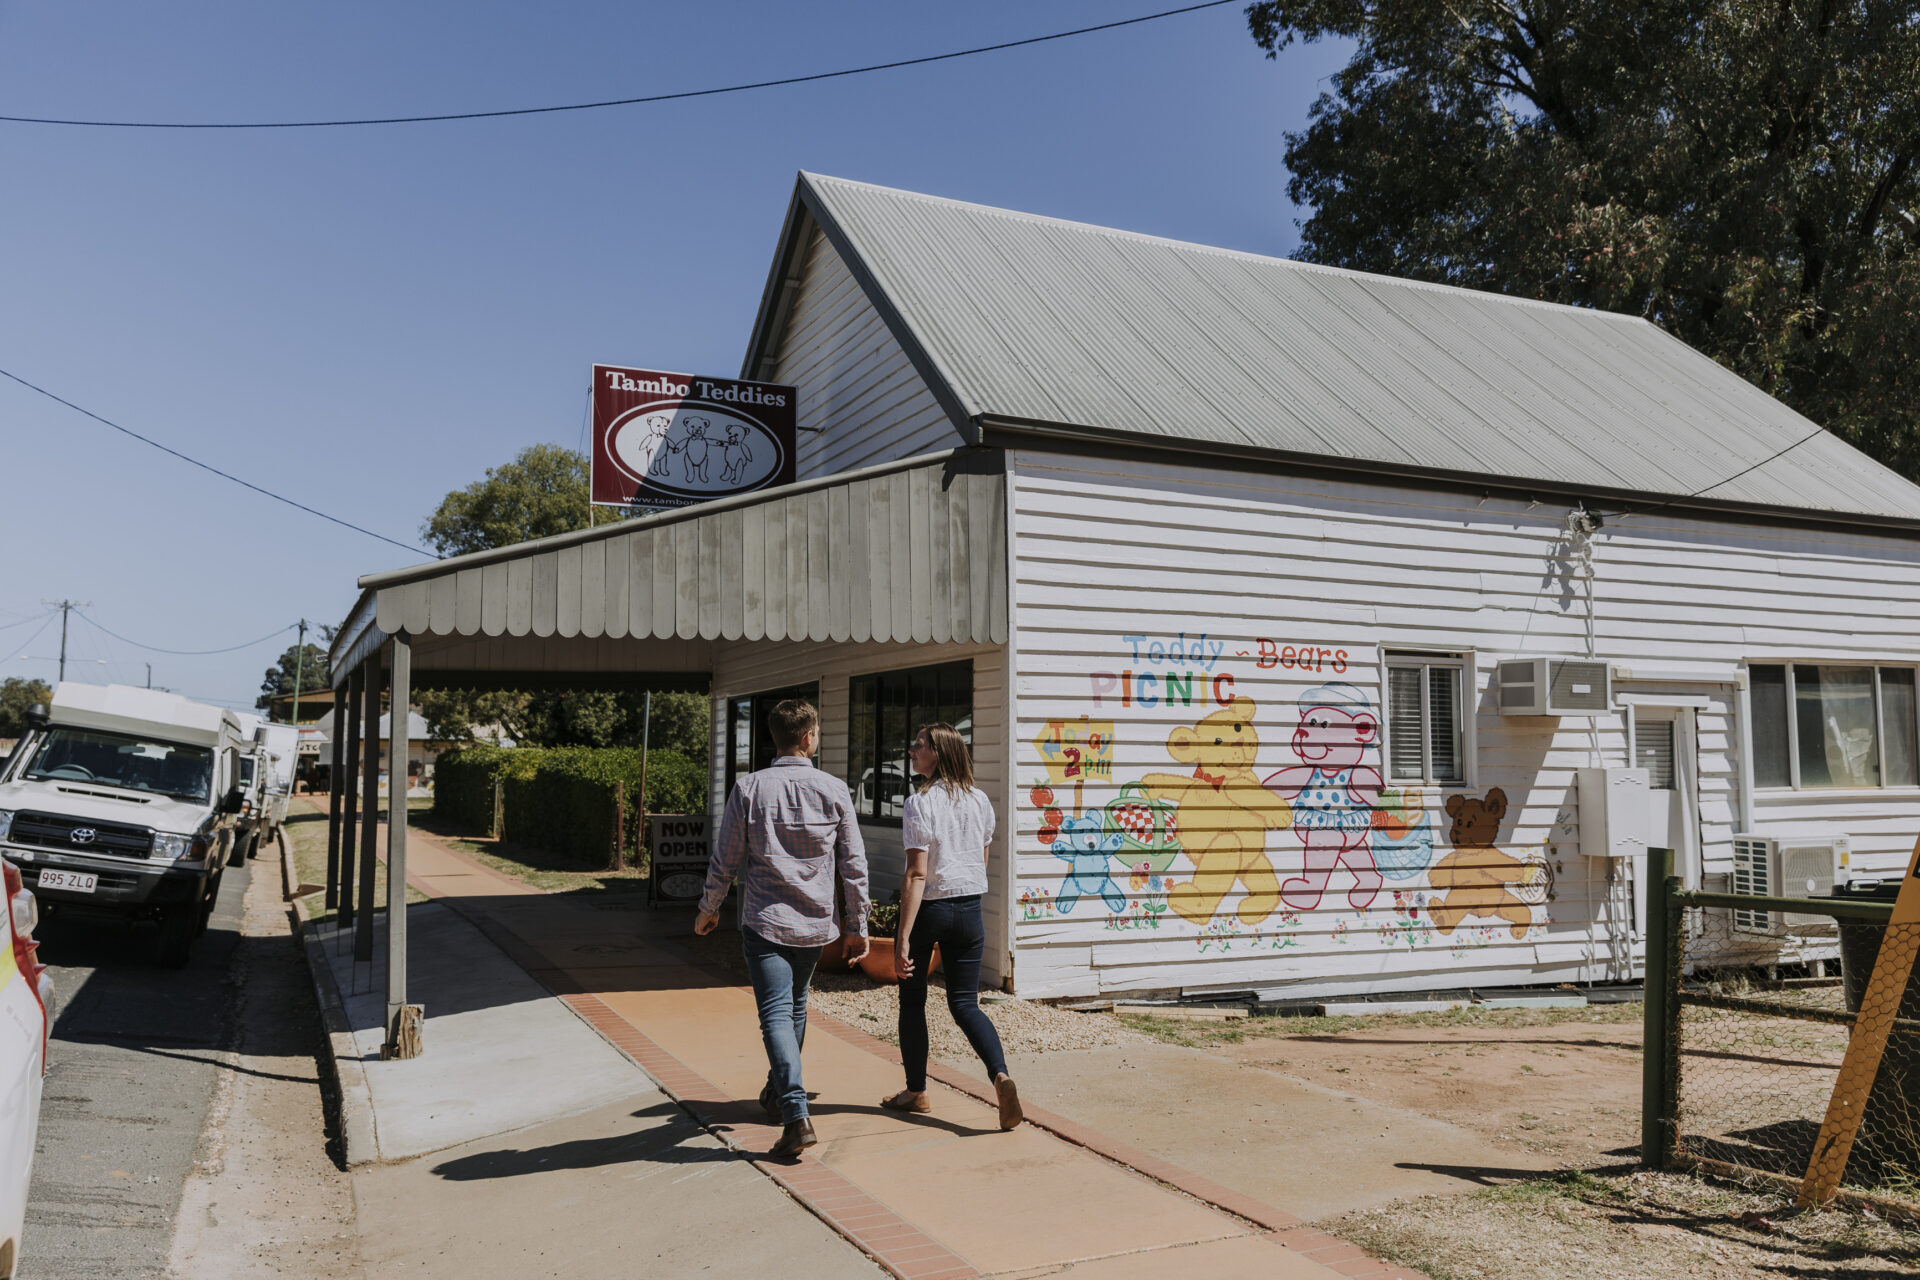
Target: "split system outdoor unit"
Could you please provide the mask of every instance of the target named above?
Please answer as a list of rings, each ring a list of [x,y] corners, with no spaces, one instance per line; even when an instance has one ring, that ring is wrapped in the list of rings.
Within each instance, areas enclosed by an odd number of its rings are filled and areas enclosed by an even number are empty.
[[[1612,711],[1609,663],[1595,660],[1540,657],[1503,660],[1498,663],[1498,698],[1500,714],[1516,716],[1598,716]]]
[[[1800,833],[1789,835],[1736,834],[1733,839],[1732,892],[1736,894],[1806,898],[1828,898],[1850,859],[1849,837],[1831,833]],[[1776,937],[1795,929],[1832,924],[1832,917],[1814,914],[1735,910],[1731,914],[1735,933]]]

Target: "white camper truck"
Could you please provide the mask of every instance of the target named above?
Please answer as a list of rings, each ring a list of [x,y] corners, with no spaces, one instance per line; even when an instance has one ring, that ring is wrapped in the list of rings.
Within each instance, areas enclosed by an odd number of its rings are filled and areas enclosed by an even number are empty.
[[[245,800],[239,781],[238,756],[247,746],[234,713],[159,691],[116,685],[97,686],[63,682],[55,690],[50,709],[34,709],[28,734],[0,774],[0,853],[19,867],[45,915],[97,914],[158,921],[160,962],[173,967],[184,965],[213,908]]]

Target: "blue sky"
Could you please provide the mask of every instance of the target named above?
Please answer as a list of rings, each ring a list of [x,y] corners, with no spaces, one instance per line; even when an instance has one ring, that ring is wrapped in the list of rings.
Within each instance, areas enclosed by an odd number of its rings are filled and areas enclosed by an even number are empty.
[[[408,542],[441,497],[536,441],[579,444],[589,365],[598,360],[732,376],[737,370],[797,169],[1257,252],[1286,255],[1297,241],[1281,152],[1342,55],[1331,45],[1297,47],[1268,62],[1230,6],[1139,26],[925,67],[680,103],[490,121],[311,131],[119,131],[0,125],[0,366],[129,427],[316,507]],[[1152,12],[1164,2],[973,3],[445,4],[57,3],[0,3],[0,114],[146,119],[291,119],[492,109],[697,88],[916,56]],[[424,559],[261,498],[151,450],[9,383],[0,383],[0,471],[8,536],[0,576],[0,675],[52,676],[58,625],[31,642],[43,599],[74,598],[119,635],[165,649],[211,649],[255,638],[299,618],[336,623],[355,598],[357,575]],[[69,679],[144,681],[213,701],[250,707],[263,670],[291,638],[204,659],[151,654],[74,623]]]

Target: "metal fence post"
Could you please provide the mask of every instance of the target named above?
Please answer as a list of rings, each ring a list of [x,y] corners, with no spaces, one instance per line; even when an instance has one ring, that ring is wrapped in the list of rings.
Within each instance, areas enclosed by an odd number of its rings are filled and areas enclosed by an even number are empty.
[[[1644,992],[1643,1082],[1641,1163],[1653,1169],[1665,1169],[1671,1158],[1677,1126],[1677,1040],[1679,965],[1675,949],[1679,910],[1674,894],[1679,886],[1673,875],[1674,851],[1667,849],[1648,849],[1646,892],[1648,899]]]
[[[611,869],[616,872],[623,871],[625,867],[624,850],[624,830],[626,809],[624,780],[616,780],[614,785],[613,804],[613,820]]]

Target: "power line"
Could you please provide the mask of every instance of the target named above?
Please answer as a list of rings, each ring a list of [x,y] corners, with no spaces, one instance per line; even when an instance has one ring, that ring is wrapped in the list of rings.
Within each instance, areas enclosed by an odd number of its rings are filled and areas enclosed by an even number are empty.
[[[92,626],[111,638],[144,650],[174,656],[209,656],[230,653],[262,644],[296,628],[296,624],[290,624],[253,640],[229,647],[200,651],[182,651],[144,644],[120,635],[106,628],[96,620],[79,609],[74,609],[76,613]]]
[[[1826,432],[1825,427],[1816,427],[1813,431],[1770,455],[1736,473],[1690,493],[1678,496],[1652,506],[1623,511],[1619,518],[1650,514],[1682,502],[1688,501],[1731,483],[1783,456]]]
[[[22,626],[51,617],[53,611],[49,610],[40,614],[33,615],[11,623],[0,624],[0,631],[4,631],[18,626]]]
[[[41,626],[18,652],[8,657],[4,662],[8,664],[22,657],[47,629],[52,623],[52,615],[50,611]]]
[[[423,548],[399,541],[326,513],[242,479],[105,418],[24,379],[4,369],[0,369],[1,376],[119,432],[188,463],[264,496],[325,520],[403,549],[436,558],[433,553]]]
[[[591,110],[690,99],[807,83],[933,63],[1054,41],[1153,21],[1235,3],[1242,0],[1207,0],[1198,3],[1145,15],[1048,34],[955,51],[837,70],[717,87],[619,99],[560,105],[414,116],[294,121],[200,122],[109,121],[0,115],[0,122],[102,128],[163,129],[289,129],[409,124],[497,118]]]

